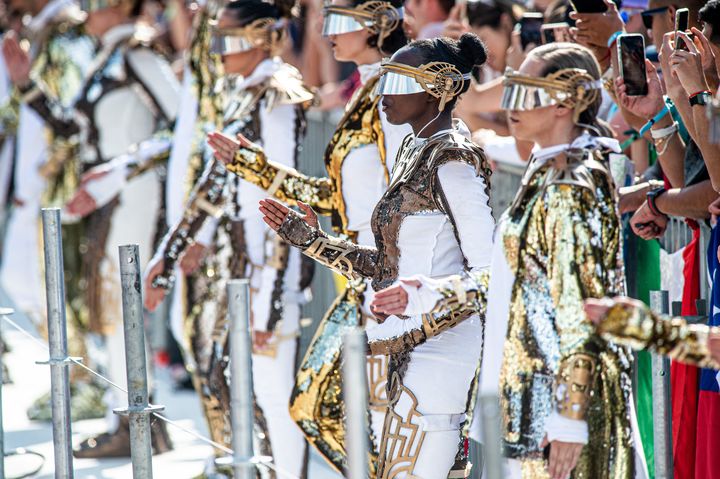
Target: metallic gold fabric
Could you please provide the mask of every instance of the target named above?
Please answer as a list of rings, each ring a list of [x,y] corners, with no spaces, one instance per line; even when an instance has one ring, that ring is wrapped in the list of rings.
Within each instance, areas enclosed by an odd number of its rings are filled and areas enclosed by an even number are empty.
[[[626,305],[615,305],[608,311],[605,320],[598,326],[598,332],[607,340],[622,344],[637,350],[649,349],[677,361],[702,367],[720,370],[720,364],[713,359],[708,348],[708,335],[712,332],[720,333],[720,328],[703,325],[691,325],[681,318],[672,318],[656,316],[646,305],[640,308],[631,307]]]
[[[555,396],[558,401],[558,408],[559,414],[570,419],[580,420],[584,419],[588,407],[594,380],[596,376],[596,361],[594,357],[584,354],[573,354],[561,362]]]
[[[362,325],[362,306],[365,284],[361,281],[348,282],[346,290],[335,301],[320,324],[296,376],[296,382],[290,401],[290,413],[309,441],[328,461],[338,471],[343,472],[347,466],[345,443],[344,409],[341,367],[341,351],[343,334],[353,328]],[[372,452],[370,460],[370,477],[375,477],[376,452]],[[382,404],[376,401],[375,407],[382,407]]]
[[[545,420],[557,406],[553,393],[562,362],[573,355],[584,354],[597,360],[597,371],[585,419],[589,428],[589,440],[573,473],[572,478],[596,478],[629,479],[634,477],[633,448],[629,416],[631,355],[626,349],[603,341],[586,318],[582,305],[585,298],[621,295],[624,289],[619,217],[614,196],[614,187],[601,151],[571,150],[562,158],[531,161],[519,193],[506,215],[502,237],[507,259],[515,277],[511,298],[509,323],[500,378],[505,451],[508,456],[523,461],[536,461],[542,458],[541,442],[545,435]]]

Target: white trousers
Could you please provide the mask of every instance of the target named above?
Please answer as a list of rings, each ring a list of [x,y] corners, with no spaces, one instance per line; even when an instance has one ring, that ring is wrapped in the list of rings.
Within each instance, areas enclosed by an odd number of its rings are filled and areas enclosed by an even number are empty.
[[[302,432],[291,418],[289,411],[289,402],[295,379],[295,370],[297,342],[294,338],[280,341],[277,346],[277,354],[274,358],[265,355],[253,354],[252,360],[253,374],[253,385],[257,401],[264,414],[268,427],[274,462],[279,468],[284,470],[296,477],[300,477],[302,470],[305,451],[305,442]],[[295,315],[300,316],[299,305],[285,303],[284,308],[284,314],[288,317]],[[293,331],[281,331],[283,335]]]
[[[141,275],[153,252],[153,242],[160,205],[160,183],[156,174],[151,171],[130,180],[120,195],[120,202],[113,212],[110,229],[105,248],[105,257],[101,265],[103,314],[110,325],[110,332],[106,334],[107,362],[106,369],[110,380],[127,389],[123,324],[122,319],[122,294],[119,267],[119,246],[129,244],[139,244]],[[109,388],[105,399],[110,409],[125,406],[127,402],[127,394],[114,388]],[[117,422],[117,418],[111,412],[108,416],[111,430]]]

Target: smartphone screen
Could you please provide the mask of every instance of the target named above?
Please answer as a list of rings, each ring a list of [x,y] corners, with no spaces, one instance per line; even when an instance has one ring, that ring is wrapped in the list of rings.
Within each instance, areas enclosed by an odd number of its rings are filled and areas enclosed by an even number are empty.
[[[687,50],[684,39],[678,37],[677,32],[687,32],[689,25],[689,10],[686,8],[681,8],[676,11],[675,18],[675,48]]]
[[[645,64],[645,48],[643,36],[638,34],[631,34],[629,35],[621,35],[618,40],[619,59],[621,71],[621,75],[627,88],[627,94],[630,96],[644,96],[648,94]]]
[[[522,47],[525,48],[530,44],[540,45],[542,42],[541,30],[543,22],[543,15],[540,13],[525,13],[520,21],[520,30]]]
[[[541,28],[543,44],[557,42],[563,42],[570,41],[569,30],[569,24],[563,22],[563,23],[544,24]]]
[[[603,13],[607,11],[607,6],[603,0],[571,0],[570,2],[574,10],[579,13]]]

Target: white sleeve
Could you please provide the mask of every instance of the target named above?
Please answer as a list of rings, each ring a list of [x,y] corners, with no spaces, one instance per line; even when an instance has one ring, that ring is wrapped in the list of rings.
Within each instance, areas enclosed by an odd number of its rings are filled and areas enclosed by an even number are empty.
[[[208,246],[212,244],[213,238],[216,231],[219,223],[219,219],[213,216],[208,216],[205,221],[201,227],[196,234],[194,241],[203,245]]]
[[[546,422],[545,431],[549,442],[556,441],[574,443],[587,444],[589,435],[587,422],[583,420],[570,419],[560,415],[557,411],[553,411]]]
[[[268,159],[280,164],[294,168],[296,167],[296,146],[299,139],[296,138],[297,130],[296,126],[297,116],[296,107],[293,105],[280,105],[267,112],[265,108],[261,108],[261,130],[262,146]]]
[[[174,120],[178,113],[181,87],[168,62],[148,48],[137,48],[130,51],[127,56],[129,65],[144,87],[150,92],[165,116],[170,120]]]
[[[490,266],[492,238],[495,227],[484,178],[476,173],[473,167],[466,163],[453,161],[442,165],[438,170],[438,180],[448,207],[460,244],[461,250],[471,270],[486,268]]]

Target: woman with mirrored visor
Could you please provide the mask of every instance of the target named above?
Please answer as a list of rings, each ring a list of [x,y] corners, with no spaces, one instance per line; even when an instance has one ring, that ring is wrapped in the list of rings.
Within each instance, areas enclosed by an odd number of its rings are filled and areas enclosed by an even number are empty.
[[[381,59],[407,43],[402,28],[402,4],[401,0],[383,1],[350,1],[334,2],[325,8],[324,35],[330,40],[336,60],[356,62],[362,84],[350,100],[325,152],[325,163],[329,177],[321,178],[308,177],[274,162],[265,149],[245,141],[216,135],[211,135],[210,142],[218,157],[228,164],[228,169],[242,175],[280,200],[292,205],[309,205],[322,214],[330,216],[334,231],[353,242],[364,245],[374,244],[370,223],[373,208],[386,189],[400,143],[410,130],[407,126],[390,125],[380,108],[378,86]],[[347,466],[341,376],[341,348],[343,332],[352,327],[375,323],[367,306],[372,296],[369,280],[351,280],[323,319],[299,369],[290,405],[291,414],[310,442],[340,472]],[[370,428],[376,452],[387,403],[385,390],[387,361],[383,355],[368,356],[368,380],[370,391]],[[373,459],[370,472],[374,475],[375,465]]]
[[[397,52],[382,68],[381,90],[383,110],[392,124],[409,124],[414,132],[403,141],[389,187],[372,214],[373,246],[361,246],[320,231],[311,208],[304,217],[271,200],[260,203],[267,222],[285,239],[311,257],[351,279],[368,278],[377,292],[370,308],[378,321],[366,328],[370,353],[389,356],[388,389],[388,409],[381,436],[377,477],[385,479],[405,477],[439,478],[468,477],[470,470],[464,446],[470,416],[469,412],[482,346],[483,320],[479,311],[485,299],[483,290],[468,295],[470,306],[459,312],[421,314],[418,289],[450,276],[459,283],[469,274],[486,283],[491,238],[494,224],[489,205],[489,165],[481,149],[466,138],[464,126],[452,121],[452,111],[459,95],[468,89],[471,69],[487,60],[485,50],[477,35],[465,34],[459,40],[439,39],[414,42]]]

